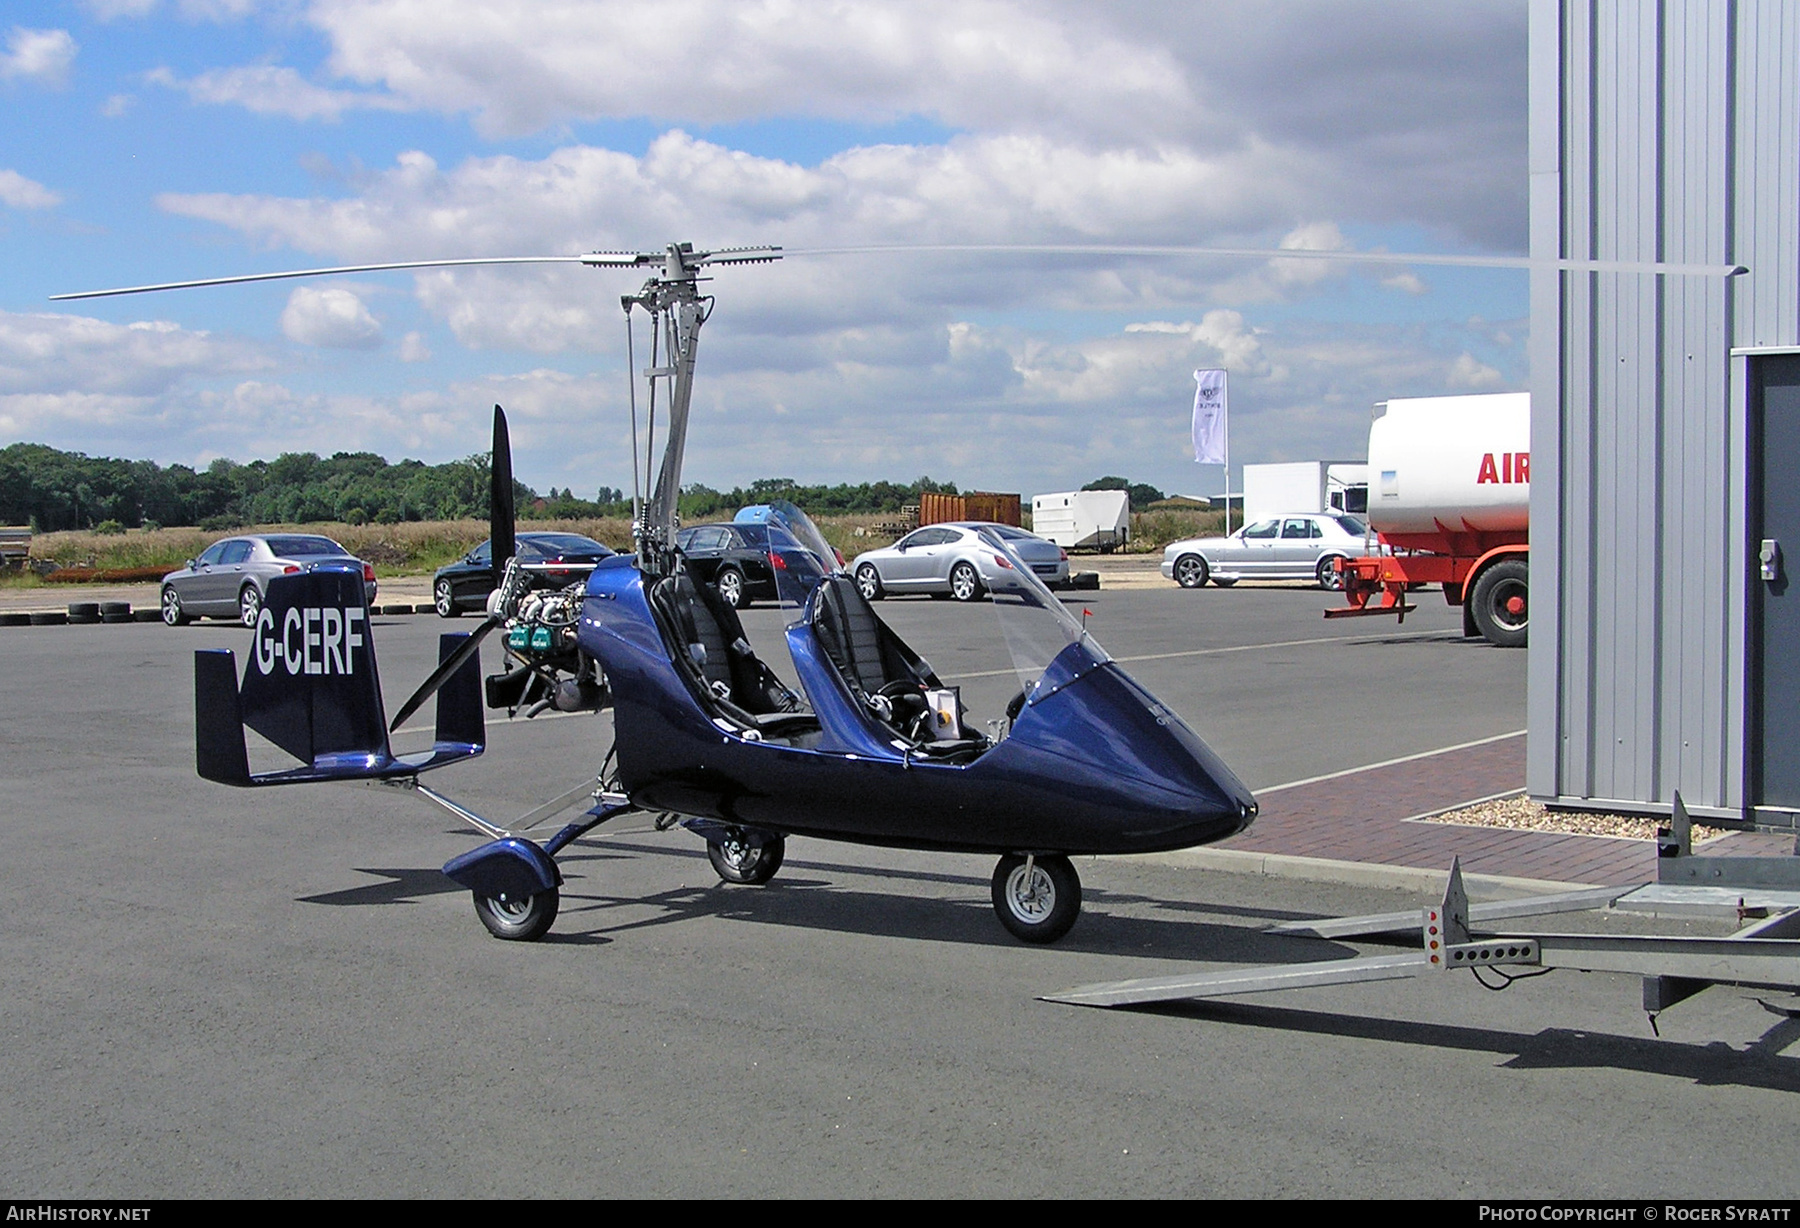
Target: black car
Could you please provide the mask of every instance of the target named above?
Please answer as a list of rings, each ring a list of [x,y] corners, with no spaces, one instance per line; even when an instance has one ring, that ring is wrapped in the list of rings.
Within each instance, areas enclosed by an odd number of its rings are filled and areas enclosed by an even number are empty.
[[[677,544],[687,560],[689,570],[697,581],[715,583],[724,601],[733,608],[746,608],[755,600],[777,601],[779,597],[769,558],[769,528],[763,523],[732,522],[689,527],[678,533]]]
[[[489,593],[495,588],[492,570],[491,541],[484,541],[461,560],[441,568],[435,573],[433,587],[434,604],[439,617],[451,618],[466,610],[484,610]],[[590,564],[615,554],[612,549],[588,537],[569,533],[521,533],[516,536],[516,554],[523,564]],[[562,588],[586,575],[587,568],[572,568],[566,571],[551,568],[537,573],[540,585]]]

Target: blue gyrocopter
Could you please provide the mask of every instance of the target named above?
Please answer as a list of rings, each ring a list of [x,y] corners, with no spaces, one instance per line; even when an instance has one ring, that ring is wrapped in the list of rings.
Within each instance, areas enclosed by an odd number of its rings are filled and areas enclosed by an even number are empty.
[[[661,401],[665,432],[655,481],[634,493],[635,555],[603,559],[581,583],[554,589],[515,556],[512,464],[504,414],[495,406],[490,512],[496,585],[485,620],[471,633],[442,636],[439,666],[387,723],[360,574],[319,571],[272,580],[241,678],[230,650],[196,652],[196,738],[199,775],[235,787],[371,779],[411,788],[490,837],[443,868],[471,893],[487,930],[502,939],[533,940],[549,931],[559,908],[558,852],[600,825],[632,813],[671,815],[706,841],[712,865],[726,882],[764,884],[779,870],[790,834],[890,847],[998,855],[991,896],[1001,923],[1024,942],[1055,942],[1078,918],[1081,889],[1070,855],[1145,853],[1205,844],[1241,832],[1257,814],[1252,794],[1180,718],[1116,664],[1000,537],[987,538],[1000,578],[989,587],[1021,685],[1002,718],[975,729],[958,693],[876,615],[810,519],[789,503],[768,506],[771,563],[785,604],[798,613],[785,635],[798,686],[788,686],[753,649],[735,612],[710,584],[696,583],[676,546],[676,510],[699,332],[713,304],[698,288],[705,267],[778,259],[774,248],[697,252],[684,243],[657,253],[598,253],[562,259],[601,267],[656,267],[639,293],[621,298],[629,323],[640,310],[650,318],[647,416],[652,439]],[[615,739],[600,771],[504,828],[422,784],[422,773],[483,752],[484,709],[594,711],[611,704]],[[387,735],[436,695],[433,749],[395,756]],[[295,757],[299,767],[254,775],[249,768],[246,726]],[[477,647],[493,631],[503,632],[506,671],[481,679]],[[522,834],[585,802],[587,812],[541,845]],[[418,262],[312,273],[426,266]]]

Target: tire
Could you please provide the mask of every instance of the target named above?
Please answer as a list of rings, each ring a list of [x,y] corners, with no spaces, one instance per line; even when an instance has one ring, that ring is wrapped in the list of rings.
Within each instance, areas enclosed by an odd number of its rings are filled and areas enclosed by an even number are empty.
[[[446,577],[438,579],[433,586],[433,605],[438,616],[446,619],[459,617],[459,612],[456,606],[450,580]]]
[[[1197,555],[1183,555],[1176,560],[1173,568],[1174,578],[1182,588],[1195,589],[1204,587],[1210,577],[1210,569],[1204,558]]]
[[[1344,576],[1337,568],[1336,564],[1342,556],[1336,555],[1329,555],[1320,559],[1316,571],[1316,577],[1320,588],[1330,591],[1341,591],[1344,586]]]
[[[101,622],[101,616],[98,602],[77,602],[67,605],[67,619],[70,624],[97,624]]]
[[[950,594],[956,601],[967,602],[978,600],[983,594],[983,589],[978,573],[973,565],[966,562],[955,564],[950,573]]]
[[[1490,643],[1502,647],[1524,647],[1527,643],[1529,610],[1528,599],[1529,566],[1523,559],[1507,558],[1491,564],[1477,580],[1470,598],[1474,622],[1481,633]]]
[[[1228,588],[1232,586],[1237,582],[1237,578],[1224,578],[1214,576],[1211,581],[1214,586],[1221,588]]]
[[[859,592],[865,600],[872,602],[884,598],[885,592],[877,569],[873,563],[866,563],[857,569],[855,580]]]
[[[184,612],[178,592],[170,585],[162,589],[160,603],[162,621],[168,626],[177,627],[185,625],[190,621],[190,617]]]
[[[246,584],[240,591],[238,602],[240,622],[247,628],[254,628],[262,611],[263,604],[262,595],[254,584]]]
[[[1057,855],[1036,857],[1028,882],[1026,872],[1026,857],[1008,854],[1000,859],[992,879],[992,899],[995,910],[1003,926],[1018,939],[1032,944],[1048,944],[1056,941],[1067,933],[1079,916],[1081,901],[1080,881],[1068,857]]]
[[[725,566],[718,571],[713,582],[723,602],[733,610],[745,608],[750,604],[745,594],[745,580],[742,572],[735,567]]]
[[[772,879],[782,863],[785,853],[785,838],[779,835],[766,835],[760,848],[752,845],[740,831],[719,844],[709,841],[707,845],[708,857],[719,876],[725,882],[748,885],[762,885]]]
[[[560,901],[558,888],[552,887],[520,900],[508,900],[477,894],[473,896],[476,912],[483,924],[494,937],[510,941],[535,941],[548,932],[557,915]]]

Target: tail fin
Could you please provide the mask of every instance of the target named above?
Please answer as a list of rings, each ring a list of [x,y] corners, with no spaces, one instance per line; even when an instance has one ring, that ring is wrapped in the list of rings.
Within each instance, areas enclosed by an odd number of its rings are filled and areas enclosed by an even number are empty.
[[[439,692],[435,746],[429,751],[395,757],[389,745],[367,606],[360,573],[322,570],[270,580],[263,610],[255,627],[241,688],[238,684],[234,654],[227,650],[196,651],[196,766],[202,778],[237,786],[403,777],[479,754],[485,745],[478,658],[472,657]],[[296,769],[251,775],[243,730],[247,726],[302,762]],[[463,637],[441,636],[440,660],[446,659]]]

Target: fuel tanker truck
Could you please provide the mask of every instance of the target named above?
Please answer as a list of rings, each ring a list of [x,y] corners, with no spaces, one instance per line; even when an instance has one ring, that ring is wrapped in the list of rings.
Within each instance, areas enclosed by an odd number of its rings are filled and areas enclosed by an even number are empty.
[[[1529,395],[1517,393],[1390,400],[1370,428],[1368,523],[1383,549],[1340,562],[1346,606],[1325,611],[1326,618],[1393,614],[1400,620],[1415,607],[1406,601],[1409,592],[1438,583],[1449,605],[1463,605],[1465,635],[1479,634],[1498,646],[1525,646],[1528,626]]]

